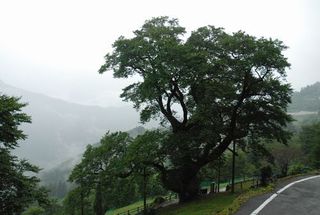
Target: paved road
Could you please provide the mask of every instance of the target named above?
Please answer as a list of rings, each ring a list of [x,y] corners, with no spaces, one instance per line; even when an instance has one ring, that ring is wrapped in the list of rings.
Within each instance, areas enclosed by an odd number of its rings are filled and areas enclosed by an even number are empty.
[[[291,186],[279,194],[258,213],[258,215],[320,215],[320,177],[319,177],[297,183]],[[242,207],[235,215],[249,215],[257,208],[267,199],[273,194],[266,194],[255,198],[251,200]]]

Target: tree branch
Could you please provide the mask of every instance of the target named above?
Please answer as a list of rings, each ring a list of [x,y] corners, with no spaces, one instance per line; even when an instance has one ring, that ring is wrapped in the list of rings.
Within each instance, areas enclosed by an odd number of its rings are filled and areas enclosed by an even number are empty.
[[[187,122],[188,118],[187,119],[188,111],[186,105],[184,101],[184,96],[180,89],[179,88],[179,87],[176,81],[172,80],[171,81],[174,87],[172,91],[172,92],[178,100],[182,108],[183,112],[183,119],[182,123],[184,126]]]
[[[163,96],[159,95],[157,101],[160,108],[160,110],[169,121],[171,124],[173,131],[174,132],[179,128],[181,124],[173,115],[173,114],[168,112],[164,107],[163,100],[162,102],[162,97]]]

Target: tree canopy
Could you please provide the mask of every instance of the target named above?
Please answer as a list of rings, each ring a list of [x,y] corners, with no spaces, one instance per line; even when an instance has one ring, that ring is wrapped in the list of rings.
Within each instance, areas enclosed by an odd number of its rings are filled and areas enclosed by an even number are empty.
[[[113,52],[105,55],[105,64],[100,67],[100,74],[112,69],[115,78],[127,78],[133,76],[139,76],[138,81],[124,88],[121,97],[126,101],[133,102],[135,108],[140,110],[141,121],[146,122],[153,118],[160,118],[163,124],[169,124],[172,133],[168,134],[166,141],[160,148],[164,150],[170,162],[170,167],[158,163],[153,165],[164,173],[164,182],[175,181],[181,181],[180,185],[175,186],[171,183],[166,183],[168,188],[186,196],[194,196],[197,190],[187,191],[192,184],[196,183],[195,176],[201,167],[217,159],[227,148],[232,141],[245,139],[249,137],[258,138],[276,139],[285,144],[290,134],[283,128],[292,118],[285,113],[292,91],[289,84],[285,82],[286,68],[290,66],[282,53],[286,48],[282,41],[251,36],[241,31],[230,34],[219,28],[212,26],[202,27],[192,32],[188,38],[185,37],[186,29],[180,26],[177,19],[171,19],[167,17],[159,17],[146,21],[141,29],[134,31],[134,38],[119,37],[113,44]]]
[[[0,214],[10,215],[17,214],[21,214],[27,206],[36,202],[40,205],[45,205],[49,204],[46,190],[38,185],[39,179],[33,173],[38,173],[39,168],[31,164],[25,160],[20,160],[15,156],[11,154],[11,150],[18,146],[18,141],[26,138],[26,136],[18,126],[22,123],[31,123],[31,118],[20,110],[27,104],[20,103],[19,98],[2,95],[0,93]]]
[[[146,132],[151,135],[139,136],[134,140],[126,132],[115,132],[113,133],[107,132],[102,138],[99,144],[93,145],[89,145],[83,155],[81,162],[75,166],[69,178],[71,181],[76,183],[77,187],[70,195],[65,202],[67,206],[66,209],[69,213],[78,211],[85,211],[88,206],[85,202],[91,198],[89,197],[94,195],[94,206],[95,214],[104,214],[107,209],[123,206],[141,198],[142,191],[146,192],[146,189],[142,189],[142,185],[145,181],[141,183],[142,172],[146,172],[147,164],[149,160],[153,161],[155,158],[149,158],[156,154],[148,154],[153,147],[145,147],[145,150],[141,150],[140,145],[146,138],[149,140],[160,136],[153,136],[154,133]],[[164,192],[159,185],[156,177],[152,171],[148,171],[148,176],[151,176],[148,185],[153,186],[153,190],[149,189],[148,195],[154,195]],[[72,193],[79,193],[77,201],[80,203],[74,204],[68,198],[75,198]],[[80,210],[81,206],[84,209]]]

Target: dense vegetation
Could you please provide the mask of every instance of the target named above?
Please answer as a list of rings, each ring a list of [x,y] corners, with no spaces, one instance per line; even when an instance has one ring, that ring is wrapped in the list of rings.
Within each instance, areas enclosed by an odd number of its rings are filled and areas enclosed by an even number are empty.
[[[154,119],[160,121],[162,129],[145,130],[139,127],[131,133],[125,132],[106,132],[98,144],[88,145],[81,158],[68,177],[69,184],[64,183],[69,169],[55,170],[48,178],[55,174],[59,180],[48,180],[51,190],[51,195],[60,198],[48,200],[45,190],[38,185],[39,179],[25,172],[37,173],[39,169],[25,161],[19,161],[10,151],[17,146],[17,141],[26,137],[18,127],[21,123],[30,122],[30,118],[20,111],[24,104],[19,103],[19,99],[2,95],[0,106],[0,147],[1,153],[0,202],[1,214],[9,214],[83,215],[104,215],[108,210],[124,206],[139,200],[164,196],[174,193],[178,194],[180,202],[192,201],[199,198],[201,181],[216,181],[228,183],[231,177],[232,151],[228,145],[235,143],[236,166],[235,178],[244,178],[267,175],[261,179],[263,183],[267,183],[266,178],[275,175],[280,177],[303,172],[320,167],[320,130],[319,113],[314,113],[313,121],[299,121],[292,124],[292,118],[287,112],[292,92],[290,85],[285,82],[286,68],[290,65],[282,53],[286,48],[281,41],[254,37],[240,31],[232,34],[226,33],[223,29],[210,26],[199,28],[184,39],[185,29],[179,25],[178,20],[165,17],[158,17],[147,21],[130,39],[121,37],[113,44],[114,50],[105,56],[105,63],[98,72],[102,73],[112,70],[115,78],[127,78],[134,75],[138,81],[126,87],[121,95],[124,100],[133,102],[135,108],[139,110],[142,123]],[[309,92],[311,88],[307,86],[300,93],[294,93],[293,100],[302,103],[309,101],[308,108],[293,104],[290,110],[316,111],[318,106],[317,92]],[[230,200],[236,196],[225,196]],[[318,82],[312,89],[318,89]]]
[[[176,19],[170,19],[166,17],[160,17],[146,21],[142,28],[134,32],[134,37],[130,39],[120,37],[113,45],[114,51],[104,57],[106,61],[99,71],[101,73],[112,69],[115,78],[126,78],[130,76],[140,76],[139,81],[126,87],[121,95],[124,100],[133,102],[135,107],[141,111],[141,121],[146,122],[153,118],[160,119],[163,124],[169,125],[170,129],[162,134],[163,142],[158,139],[145,139],[151,146],[145,149],[145,143],[137,146],[137,150],[143,150],[148,156],[141,160],[143,164],[154,169],[160,173],[162,182],[166,189],[178,193],[180,202],[192,200],[197,197],[199,188],[198,174],[202,167],[212,162],[217,161],[233,141],[255,145],[259,138],[275,139],[285,144],[290,135],[284,128],[291,118],[286,112],[286,108],[290,100],[291,90],[289,85],[282,81],[286,77],[285,69],[290,65],[281,52],[287,48],[278,40],[253,37],[240,31],[229,35],[221,29],[212,26],[202,27],[192,32],[189,38],[182,40],[185,30]]]
[[[12,154],[12,150],[18,147],[18,141],[26,138],[26,135],[19,128],[20,124],[25,123],[31,123],[31,118],[20,110],[27,104],[20,103],[19,98],[7,96],[0,93],[0,214],[7,215],[21,214],[30,204],[37,204],[45,207],[49,205],[49,203],[46,190],[38,185],[39,179],[33,175],[38,172],[39,168],[31,164],[25,160],[20,160]]]

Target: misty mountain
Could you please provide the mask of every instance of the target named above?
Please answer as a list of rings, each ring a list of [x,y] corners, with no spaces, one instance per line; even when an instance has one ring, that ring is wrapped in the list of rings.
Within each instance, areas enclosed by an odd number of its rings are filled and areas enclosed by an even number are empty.
[[[50,191],[50,194],[58,198],[62,198],[72,187],[73,186],[69,181],[68,183],[68,178],[72,170],[76,164],[80,162],[82,157],[82,153],[75,156],[74,157],[62,162],[58,165],[52,168],[41,171],[39,175],[42,184],[47,187]],[[144,133],[146,130],[143,126],[139,126],[127,131],[128,133],[131,137],[135,137],[139,135]],[[97,144],[91,144],[94,145],[99,145],[99,143],[95,143]]]
[[[29,104],[22,110],[32,116],[32,123],[23,125],[22,128],[28,136],[27,140],[20,142],[20,147],[16,149],[16,153],[19,157],[28,159],[32,163],[44,168],[52,167],[62,162],[82,153],[86,145],[91,144],[98,143],[103,134],[109,130],[114,131],[120,130],[125,131],[135,127],[139,124],[139,115],[131,106],[119,107],[107,107],[89,106],[72,103],[40,94],[27,91],[10,86],[0,81],[0,92],[8,95],[21,96],[21,101]]]
[[[32,124],[25,124],[22,128],[28,136],[28,139],[20,143],[20,147],[16,150],[16,154],[23,158],[27,159],[43,168],[52,167],[83,152],[86,145],[90,144],[97,143],[105,132],[109,130],[112,131],[120,130],[125,131],[135,127],[139,124],[139,115],[131,106],[119,107],[109,107],[89,106],[77,104],[16,88],[8,85],[0,81],[0,93],[17,96],[21,96],[21,101],[29,104],[24,110],[28,114],[32,116]],[[292,103],[288,108],[288,112],[292,113],[303,112],[312,112],[317,113],[320,109],[320,81],[315,84],[302,88],[300,92],[294,92],[292,99]]]
[[[320,82],[316,82],[315,84],[307,86],[303,88],[298,92],[294,92],[292,96],[292,102],[289,106],[288,108],[288,112],[319,112],[320,110]]]

